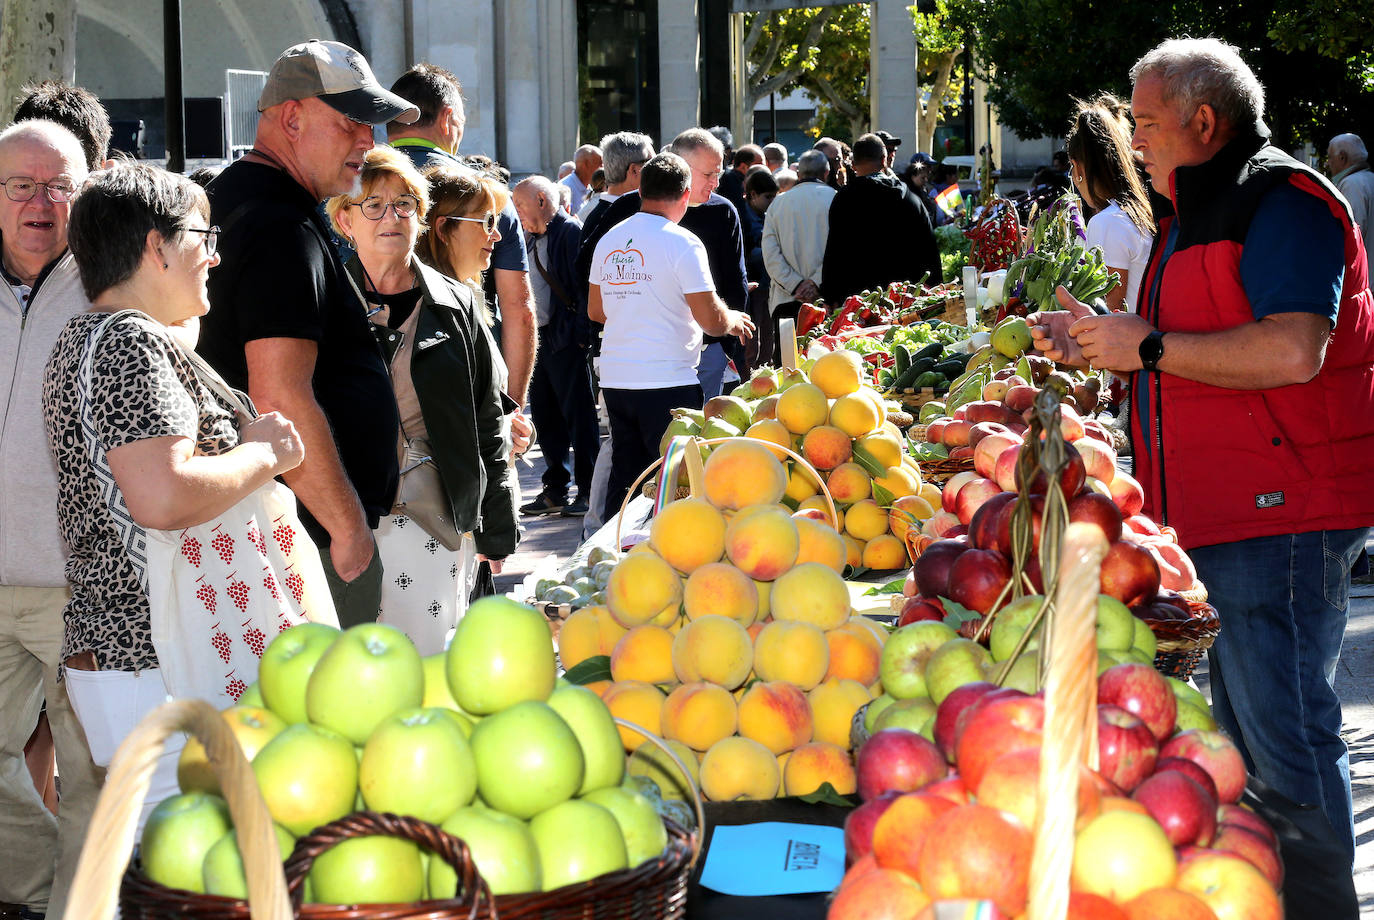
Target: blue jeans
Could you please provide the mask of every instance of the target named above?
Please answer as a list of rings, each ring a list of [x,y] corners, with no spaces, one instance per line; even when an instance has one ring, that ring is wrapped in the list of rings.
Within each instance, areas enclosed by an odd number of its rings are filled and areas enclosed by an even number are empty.
[[[729,359],[721,343],[710,343],[703,348],[697,370],[697,376],[705,401],[722,394],[723,380]]]
[[[1332,826],[1335,840],[1354,862],[1354,835],[1348,752],[1341,735],[1341,707],[1333,684],[1347,618],[1351,567],[1364,545],[1367,528],[1271,536],[1197,548],[1189,552],[1220,616],[1221,630],[1208,656],[1214,714],[1220,726],[1240,747],[1249,771],[1297,803],[1320,806]]]

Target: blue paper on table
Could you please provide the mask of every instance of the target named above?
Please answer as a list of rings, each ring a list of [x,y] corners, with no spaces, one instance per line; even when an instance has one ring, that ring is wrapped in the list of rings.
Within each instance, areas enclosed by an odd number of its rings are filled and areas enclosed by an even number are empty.
[[[700,880],[701,885],[730,896],[759,896],[827,892],[837,887],[843,877],[845,856],[843,830],[837,827],[775,822],[715,826]]]

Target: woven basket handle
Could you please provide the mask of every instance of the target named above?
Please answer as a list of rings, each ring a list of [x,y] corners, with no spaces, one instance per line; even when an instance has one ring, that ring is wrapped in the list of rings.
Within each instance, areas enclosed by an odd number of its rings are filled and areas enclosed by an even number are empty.
[[[109,767],[80,857],[64,917],[68,920],[109,920],[114,914],[119,888],[133,845],[138,818],[166,740],[175,733],[188,732],[203,744],[228,803],[244,864],[252,920],[291,920],[292,916],[275,829],[249,764],[234,735],[218,711],[202,700],[176,700],[162,705],[145,717],[119,747]]]
[[[299,909],[303,898],[304,881],[316,859],[335,845],[349,839],[371,836],[388,836],[412,841],[427,849],[454,868],[458,877],[458,888],[454,899],[470,899],[469,920],[484,916],[497,920],[499,913],[487,882],[481,875],[465,842],[431,823],[387,813],[357,812],[325,825],[298,839],[295,849],[284,867],[292,903]]]
[[[824,478],[803,456],[787,447],[770,442],[758,441],[772,450],[778,450],[783,452],[794,460],[814,479],[826,501],[832,526],[837,524],[839,519],[834,502]],[[651,463],[636,479],[627,491],[616,518],[615,546],[619,550],[622,527],[625,513],[631,500],[637,493],[642,483],[659,468],[663,461],[661,457]],[[715,446],[738,438],[728,438],[702,439],[693,437],[693,445]]]
[[[1067,913],[1077,805],[1077,792],[1081,766],[1096,753],[1097,658],[1095,628],[1100,565],[1109,547],[1100,528],[1093,524],[1071,523],[1065,532],[1054,613],[1049,623],[1049,666],[1045,684],[1045,716],[1034,849],[1030,871],[1029,920],[1064,920]]]

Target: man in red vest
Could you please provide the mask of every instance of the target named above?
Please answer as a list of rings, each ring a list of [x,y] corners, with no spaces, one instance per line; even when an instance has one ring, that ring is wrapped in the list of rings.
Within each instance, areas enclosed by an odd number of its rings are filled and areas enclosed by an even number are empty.
[[[1032,316],[1037,347],[1054,359],[1132,375],[1132,435],[1136,474],[1146,490],[1146,514],[1176,529],[1221,617],[1221,631],[1208,657],[1215,718],[1241,749],[1251,772],[1296,802],[1321,807],[1347,865],[1332,868],[1334,881],[1353,863],[1354,843],[1348,758],[1333,681],[1347,616],[1350,568],[1363,549],[1374,510],[1366,475],[1374,449],[1374,305],[1364,248],[1345,201],[1326,178],[1271,145],[1263,119],[1263,88],[1234,48],[1215,39],[1169,40],[1145,55],[1132,69],[1134,142],[1156,191],[1168,198],[1140,292],[1139,313],[1100,316],[1059,290],[1063,311]]]

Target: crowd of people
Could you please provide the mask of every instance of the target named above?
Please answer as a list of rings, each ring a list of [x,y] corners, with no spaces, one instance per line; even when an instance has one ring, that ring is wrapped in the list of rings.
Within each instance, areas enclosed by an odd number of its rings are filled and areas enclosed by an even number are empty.
[[[633,481],[656,455],[673,409],[700,406],[758,365],[778,362],[778,323],[819,298],[831,303],[894,281],[942,281],[934,228],[951,219],[948,169],[920,151],[899,167],[901,139],[881,130],[845,143],[825,136],[794,160],[780,143],[736,147],[725,128],[687,128],[658,150],[649,135],[620,131],[579,147],[557,176],[512,177],[488,158],[460,155],[466,117],[459,81],[444,69],[420,63],[383,89],[358,51],[314,40],[286,49],[266,77],[254,147],[238,161],[194,181],[148,164],[108,160],[109,120],[95,96],[56,82],[31,88],[0,140],[0,249],[5,277],[0,482],[0,901],[59,917],[106,764],[135,723],[166,696],[133,530],[173,532],[211,520],[277,477],[293,491],[340,625],[390,622],[432,655],[519,543],[521,515],[581,515],[587,533],[616,513]],[[1347,581],[1374,513],[1359,484],[1374,447],[1374,306],[1367,258],[1374,185],[1363,141],[1342,133],[1326,152],[1331,181],[1271,146],[1263,120],[1263,89],[1234,49],[1212,40],[1166,42],[1135,65],[1130,103],[1103,94],[1076,107],[1062,169],[1093,214],[1086,232],[1121,281],[1102,311],[1060,295],[1061,310],[1031,317],[1037,346],[1055,359],[1129,376],[1136,469],[1152,516],[1177,528],[1226,624],[1209,656],[1215,713],[1261,778],[1295,801],[1320,806],[1340,857],[1354,859],[1349,771],[1332,681],[1348,608]],[[539,493],[522,503],[513,465],[534,440],[546,461]],[[150,802],[175,786],[174,758],[162,760]]]

